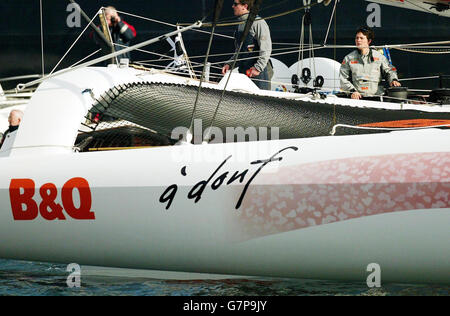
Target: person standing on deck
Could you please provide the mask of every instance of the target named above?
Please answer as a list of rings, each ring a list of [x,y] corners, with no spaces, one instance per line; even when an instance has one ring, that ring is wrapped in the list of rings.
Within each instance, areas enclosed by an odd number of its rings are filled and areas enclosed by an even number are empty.
[[[247,74],[260,89],[270,90],[270,75],[273,71],[270,61],[270,57],[272,50],[272,44],[270,30],[268,25],[265,20],[260,19],[257,17],[252,26],[247,37],[244,39],[241,51],[239,52],[237,64],[240,73]],[[235,33],[235,42],[236,50],[239,48],[245,27],[245,23],[249,16],[250,11],[254,3],[254,0],[234,0],[232,7],[235,15],[242,24],[239,24]],[[223,76],[231,68],[234,58],[225,63],[222,69]]]
[[[387,80],[390,86],[401,86],[398,80],[396,69],[390,64],[385,56],[376,50],[370,48],[370,45],[374,39],[374,32],[369,28],[365,27],[361,27],[356,31],[355,42],[357,49],[346,56],[343,61],[340,68],[340,77],[341,89],[352,93],[351,96],[352,99],[360,99],[364,96],[369,96],[380,95],[384,93],[383,87],[379,85],[383,76]]]
[[[136,37],[137,33],[134,27],[123,20],[119,15],[116,9],[111,6],[105,7],[105,16],[107,25],[108,25],[112,40],[114,44],[115,51],[119,51],[129,46],[131,40]],[[120,55],[119,54],[118,59],[123,58],[127,58],[131,61],[129,52],[124,54]],[[99,42],[98,38],[96,36],[96,41]]]

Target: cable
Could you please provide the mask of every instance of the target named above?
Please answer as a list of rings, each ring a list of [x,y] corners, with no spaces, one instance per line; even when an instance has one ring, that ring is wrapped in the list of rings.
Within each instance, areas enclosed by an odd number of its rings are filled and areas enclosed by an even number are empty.
[[[232,71],[236,66],[238,54],[240,53],[244,42],[249,33],[250,29],[254,22],[257,17],[262,0],[256,0],[249,13],[245,25],[243,33],[240,40],[240,44],[235,54],[232,66],[230,68],[229,75],[227,79],[221,94],[219,101],[212,118],[210,126],[209,126],[207,135],[204,138],[205,141],[209,141],[210,136],[210,132],[212,128],[214,122],[222,101],[232,73]]]
[[[207,63],[208,58],[212,44],[213,39],[217,21],[220,16],[220,14],[223,4],[224,0],[216,0],[215,5],[214,18],[213,25],[205,59],[203,66],[202,74],[200,80],[198,89],[195,100],[191,117],[190,128],[189,126],[189,131],[192,135],[192,131],[194,120],[196,109],[201,90],[203,80],[204,80]]]
[[[64,59],[67,55],[84,33],[88,27],[89,27],[91,22],[97,17],[100,11],[98,11],[95,15],[90,21],[77,38],[74,42],[69,48],[63,56],[58,62],[55,66],[51,71],[50,74],[52,74]],[[81,60],[85,60],[87,58],[85,58]]]
[[[44,48],[43,29],[43,15],[42,0],[40,0],[40,19],[41,37],[41,54],[42,72],[42,77],[46,76],[45,75],[45,71],[44,56]]]

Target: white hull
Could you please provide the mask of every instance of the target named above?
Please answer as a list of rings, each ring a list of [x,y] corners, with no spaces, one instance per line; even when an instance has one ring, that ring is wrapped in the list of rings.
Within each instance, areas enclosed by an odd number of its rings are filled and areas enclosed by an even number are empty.
[[[449,164],[448,131],[427,130],[375,135],[369,135],[215,145],[185,146],[79,154],[35,155],[31,166],[23,156],[2,158],[0,186],[0,257],[19,259],[142,269],[259,276],[353,280],[364,281],[368,274],[366,268],[369,263],[379,263],[383,282],[417,282],[450,283],[450,249]],[[338,204],[334,220],[329,220],[326,207],[316,210],[314,223],[304,218],[301,210],[283,217],[304,222],[296,226],[282,226],[283,216],[273,216],[272,211],[282,211],[284,186],[300,190],[319,184],[319,189],[346,187],[350,184],[356,188],[377,182],[362,175],[352,179],[318,183],[306,173],[301,180],[283,180],[282,174],[289,168],[300,171],[305,166],[314,169],[317,164],[338,164],[350,159],[367,159],[375,161],[375,168],[401,155],[439,157],[439,177],[433,182],[426,176],[411,183],[408,178],[394,180],[395,171],[392,179],[381,180],[368,190],[366,197],[357,191],[346,199],[376,199],[389,184],[402,184],[412,189],[426,189],[437,185],[442,188],[423,209],[418,208],[419,202],[402,203],[412,209],[394,205],[382,210],[373,205],[373,214],[366,213],[370,206],[352,218],[339,217],[339,212],[344,211],[345,202]],[[54,183],[60,192],[65,182],[76,177],[85,178],[89,184],[92,198],[91,212],[95,213],[95,220],[75,220],[66,215],[66,220],[45,220],[40,214],[34,220],[14,220],[9,192],[11,179],[32,179],[37,187],[33,199],[40,205],[39,187],[46,183]],[[243,184],[236,183],[213,190],[210,182],[197,203],[186,197],[195,184],[208,178],[227,156],[247,153],[235,161],[229,160],[216,175],[250,169]],[[285,158],[277,166],[267,167],[257,175],[249,188],[240,210],[234,209],[245,184],[258,167],[249,165],[252,161],[268,158],[277,151],[294,145],[298,150],[287,150],[279,155]],[[269,189],[261,194],[269,198],[271,189],[280,201],[247,217],[243,212],[251,214],[260,190]],[[158,199],[171,184],[178,184],[178,190],[169,209]],[[420,161],[403,161],[415,169],[427,159]],[[73,190],[74,206],[79,205],[77,190]],[[217,159],[207,162],[198,158],[203,156]],[[313,199],[306,202],[312,207],[319,206]],[[187,166],[185,177],[180,172],[182,166]],[[63,205],[59,194],[54,202]],[[305,198],[311,197],[314,192],[304,194]],[[425,142],[432,137],[437,142]],[[349,149],[356,147],[358,152]]]

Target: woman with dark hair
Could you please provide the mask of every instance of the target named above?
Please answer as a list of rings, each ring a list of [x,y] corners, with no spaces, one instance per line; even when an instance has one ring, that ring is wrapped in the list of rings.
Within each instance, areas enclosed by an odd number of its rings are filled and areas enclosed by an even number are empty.
[[[390,86],[401,86],[398,80],[396,69],[390,64],[385,56],[376,50],[369,48],[374,39],[374,32],[370,28],[364,27],[360,27],[356,32],[355,40],[356,50],[346,56],[343,61],[340,70],[340,75],[341,89],[352,93],[351,96],[352,99],[360,99],[364,96],[368,96],[383,95],[384,89],[379,84],[384,77],[387,80]]]

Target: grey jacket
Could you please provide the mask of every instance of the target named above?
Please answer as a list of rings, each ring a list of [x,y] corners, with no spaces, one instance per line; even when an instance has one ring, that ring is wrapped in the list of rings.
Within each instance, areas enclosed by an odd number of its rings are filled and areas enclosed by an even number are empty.
[[[346,56],[343,61],[340,68],[340,81],[342,90],[352,92],[357,91],[364,96],[380,95],[384,93],[383,87],[379,85],[383,77],[390,83],[395,80],[398,80],[396,69],[392,66],[389,63],[385,56],[376,50],[371,49],[369,54],[364,56],[357,50],[354,51]]]
[[[254,66],[258,71],[262,72],[266,67],[269,61],[272,50],[272,44],[270,30],[268,25],[266,21],[261,19],[257,18],[252,25],[250,29],[249,34],[254,37],[257,41],[260,48],[259,57],[256,62]],[[245,14],[237,18],[240,21],[247,21],[249,14]],[[232,65],[235,55],[233,55],[232,59],[231,59],[224,64]],[[245,23],[239,25],[239,31],[243,31],[245,27]],[[245,58],[245,55],[242,56],[237,58]]]

